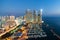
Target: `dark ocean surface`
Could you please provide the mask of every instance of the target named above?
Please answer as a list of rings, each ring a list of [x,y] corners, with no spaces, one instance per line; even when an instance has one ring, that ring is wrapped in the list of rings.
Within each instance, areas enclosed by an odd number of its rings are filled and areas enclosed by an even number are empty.
[[[60,17],[54,16],[47,17],[49,16],[45,17],[43,17],[43,21],[44,19],[45,23],[49,25],[49,27],[50,27],[54,28],[55,34],[56,32],[59,36],[60,34]]]

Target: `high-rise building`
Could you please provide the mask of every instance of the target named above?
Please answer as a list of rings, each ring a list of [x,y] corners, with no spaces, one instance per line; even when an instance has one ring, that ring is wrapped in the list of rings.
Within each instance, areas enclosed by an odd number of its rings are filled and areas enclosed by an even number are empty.
[[[40,31],[42,31],[42,9],[38,11],[38,26],[40,27]]]
[[[6,16],[2,16],[2,21],[7,21],[5,20]]]
[[[32,13],[29,8],[28,10],[27,8],[26,13],[26,22],[28,23],[32,21]]]
[[[10,16],[10,20],[13,21],[15,20],[15,16]]]
[[[26,20],[26,16],[25,14],[23,19]]]
[[[40,9],[41,14],[40,12],[41,23],[42,23],[42,11],[44,10]]]
[[[7,16],[5,18],[6,21],[10,20],[10,18],[11,17]]]
[[[33,13],[33,23],[36,23],[36,10],[34,10]]]
[[[42,23],[42,10],[39,10],[38,13],[38,22],[39,24]]]

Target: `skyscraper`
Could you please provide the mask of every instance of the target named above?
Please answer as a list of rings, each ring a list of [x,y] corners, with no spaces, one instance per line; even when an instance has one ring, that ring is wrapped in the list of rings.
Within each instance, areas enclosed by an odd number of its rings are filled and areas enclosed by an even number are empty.
[[[33,23],[36,23],[36,10],[34,10],[33,13]]]
[[[26,21],[27,23],[31,22],[32,18],[32,13],[29,8],[28,10],[27,8],[26,13]]]
[[[42,31],[42,9],[38,11],[38,26],[40,27],[40,31]]]
[[[38,11],[38,24],[41,24],[42,22],[42,9]]]

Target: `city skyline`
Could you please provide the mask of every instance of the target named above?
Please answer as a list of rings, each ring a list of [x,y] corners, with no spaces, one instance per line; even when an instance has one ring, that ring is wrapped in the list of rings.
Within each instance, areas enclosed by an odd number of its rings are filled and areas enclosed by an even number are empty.
[[[6,15],[21,15],[25,14],[25,10],[27,9],[36,10],[43,9],[43,15],[59,15],[60,11],[60,7],[59,9],[60,5],[60,0],[0,0],[0,16],[3,15],[1,16]]]
[[[27,40],[25,39],[30,40],[60,40],[60,30],[59,32],[60,28],[60,0],[0,0],[0,40]]]

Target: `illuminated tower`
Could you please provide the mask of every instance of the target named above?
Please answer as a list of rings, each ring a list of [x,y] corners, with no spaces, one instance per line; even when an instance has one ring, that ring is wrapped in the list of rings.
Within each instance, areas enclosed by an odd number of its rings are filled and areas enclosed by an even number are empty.
[[[33,13],[33,23],[36,23],[36,10],[34,10]]]
[[[41,33],[43,31],[42,28],[42,9],[38,11],[38,25],[40,28]]]
[[[26,13],[26,21],[27,23],[31,22],[32,18],[32,13],[29,8],[28,10],[27,8]]]
[[[40,18],[42,24],[42,13],[43,9],[40,10],[41,14],[40,12],[40,17],[41,19]]]
[[[26,22],[28,22],[28,12],[29,10],[27,8],[26,13]]]
[[[39,10],[38,15],[38,24],[41,24],[42,22],[42,10],[43,9]]]
[[[10,16],[10,21],[14,21],[15,20],[15,16]]]
[[[32,22],[32,12],[30,10],[29,15],[29,22]]]

